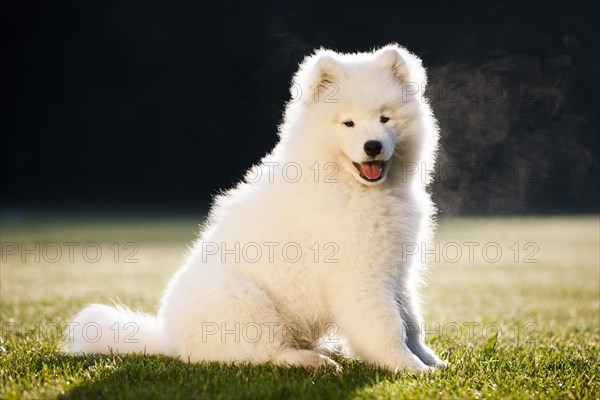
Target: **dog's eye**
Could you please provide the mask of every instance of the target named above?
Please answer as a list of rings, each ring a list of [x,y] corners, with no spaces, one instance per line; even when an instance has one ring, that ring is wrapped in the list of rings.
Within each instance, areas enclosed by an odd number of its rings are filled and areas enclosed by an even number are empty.
[[[343,124],[347,127],[352,127],[354,126],[354,122],[351,120],[347,120],[349,121],[344,121]]]
[[[389,117],[385,116],[381,115],[383,116],[380,116],[380,122],[383,124],[387,123],[389,121]]]

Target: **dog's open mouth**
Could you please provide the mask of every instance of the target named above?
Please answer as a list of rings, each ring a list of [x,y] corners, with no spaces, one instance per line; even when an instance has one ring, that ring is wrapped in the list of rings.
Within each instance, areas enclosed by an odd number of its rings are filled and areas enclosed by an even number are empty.
[[[376,160],[374,161],[370,161],[359,163],[353,162],[353,165],[357,168],[359,172],[361,177],[367,181],[371,182],[375,182],[383,178],[385,172],[386,162],[382,160]]]

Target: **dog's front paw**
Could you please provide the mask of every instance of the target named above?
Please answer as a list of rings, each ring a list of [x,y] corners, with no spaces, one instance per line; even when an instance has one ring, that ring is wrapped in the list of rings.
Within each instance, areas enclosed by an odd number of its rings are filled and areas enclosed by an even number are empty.
[[[403,356],[402,359],[391,365],[386,365],[387,368],[395,372],[428,372],[434,369],[424,363],[417,357],[413,353],[409,353]]]
[[[423,363],[432,368],[437,368],[442,369],[448,366],[449,365],[447,361],[441,360],[435,353],[431,352],[429,354],[425,355],[420,355],[419,357]]]
[[[337,373],[342,371],[342,367],[336,362],[327,356],[321,355],[321,357],[319,361],[315,366],[318,370],[318,368],[323,368],[329,371],[335,372]]]
[[[409,342],[408,346],[411,352],[419,358],[422,362],[428,366],[436,368],[445,368],[448,364],[447,362],[440,359],[433,350],[423,343],[418,341],[416,342]]]
[[[450,365],[448,361],[442,360],[438,357],[436,355],[435,360],[436,361],[432,364],[430,364],[430,366],[441,369],[443,369],[449,366]]]
[[[330,371],[337,372],[341,372],[341,366],[330,358],[326,356],[310,350],[300,350],[288,349],[280,354],[274,361],[275,364],[290,366],[300,366],[313,371],[323,368]]]

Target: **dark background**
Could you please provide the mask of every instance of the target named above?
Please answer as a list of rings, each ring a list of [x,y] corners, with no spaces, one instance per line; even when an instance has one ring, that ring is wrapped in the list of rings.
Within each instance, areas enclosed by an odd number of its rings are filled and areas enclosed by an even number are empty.
[[[204,2],[176,1],[73,1],[23,2],[3,7],[3,36],[8,42],[3,48],[2,99],[1,205],[6,209],[51,208],[118,208],[193,211],[206,211],[211,195],[231,185],[276,143],[276,128],[287,100],[290,79],[303,57],[321,46],[344,52],[363,51],[395,41],[421,56],[430,74],[429,96],[440,123],[442,138],[437,178],[432,189],[442,215],[467,214],[586,213],[599,211],[599,14],[596,2],[374,2]]]

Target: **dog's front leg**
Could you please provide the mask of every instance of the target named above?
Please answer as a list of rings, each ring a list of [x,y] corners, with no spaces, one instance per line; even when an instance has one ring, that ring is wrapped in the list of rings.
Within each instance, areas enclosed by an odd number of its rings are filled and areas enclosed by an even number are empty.
[[[429,369],[408,347],[406,343],[406,331],[392,288],[382,287],[381,282],[371,284],[354,280],[345,285],[338,281],[336,287],[332,292],[330,308],[335,322],[338,326],[341,334],[346,336],[353,351],[363,360],[394,371],[404,370],[415,371],[425,371]]]
[[[420,307],[420,299],[418,293],[413,289],[407,287],[401,290],[397,295],[398,306],[407,331],[407,338],[406,343],[410,350],[424,363],[429,366],[445,366],[447,363],[441,360],[424,342],[423,320],[421,316]]]

